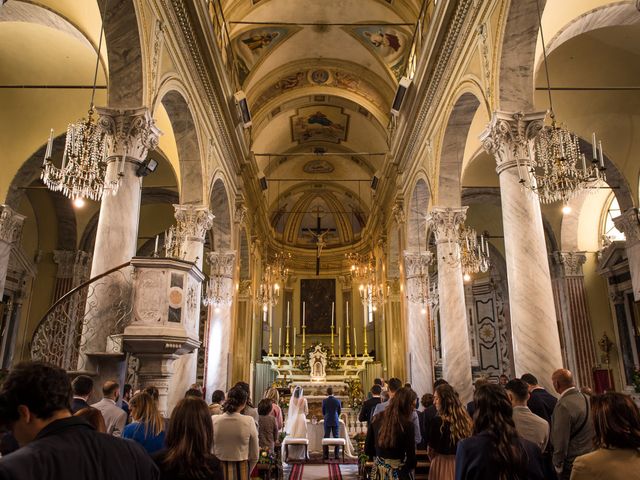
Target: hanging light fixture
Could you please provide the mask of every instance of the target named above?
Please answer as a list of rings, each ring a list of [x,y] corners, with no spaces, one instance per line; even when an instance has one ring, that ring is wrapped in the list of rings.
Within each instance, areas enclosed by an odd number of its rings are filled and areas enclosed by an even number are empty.
[[[532,153],[530,166],[522,168],[518,163],[520,184],[536,193],[541,203],[546,204],[557,202],[562,202],[566,206],[568,202],[594,183],[605,179],[605,168],[601,142],[596,143],[595,132],[593,136],[593,151],[592,160],[588,166],[585,155],[581,150],[578,136],[557,122],[553,108],[546,48],[542,26],[540,6],[536,0],[540,33],[542,42],[549,108],[548,115],[552,123],[543,127],[535,139]]]
[[[106,0],[102,13],[102,21],[91,98],[87,117],[68,125],[61,167],[55,166],[51,160],[53,141],[53,129],[51,130],[43,162],[41,178],[43,182],[50,190],[59,192],[76,202],[79,199],[90,199],[99,202],[105,192],[116,194],[124,170],[125,159],[116,160],[115,178],[106,179],[107,169],[106,153],[107,149],[107,136],[94,117],[95,111],[94,103],[102,42],[104,34],[104,22],[108,0]]]
[[[206,289],[202,300],[203,306],[213,306],[218,311],[223,307],[231,306],[233,295],[233,271],[235,263],[235,252],[209,252],[206,257],[210,267],[209,279],[206,285]]]
[[[291,255],[280,252],[274,255],[273,259],[264,266],[261,284],[258,290],[257,303],[262,306],[263,311],[266,312],[271,308],[276,306],[279,300],[281,288],[285,285],[289,275],[288,261]]]
[[[433,263],[434,257],[432,253],[428,250],[421,252],[421,232],[419,216],[415,215],[418,244],[418,252],[405,252],[405,271],[407,299],[412,303],[421,305],[422,314],[426,314],[430,296],[429,267]],[[417,209],[417,191],[415,191],[414,204]]]

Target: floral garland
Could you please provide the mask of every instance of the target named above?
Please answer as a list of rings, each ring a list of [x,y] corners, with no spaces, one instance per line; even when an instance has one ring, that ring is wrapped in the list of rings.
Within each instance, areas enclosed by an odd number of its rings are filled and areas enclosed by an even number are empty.
[[[349,388],[349,395],[348,406],[354,409],[358,409],[362,406],[364,394],[361,387],[360,379],[356,378],[357,379],[347,379],[346,382]]]

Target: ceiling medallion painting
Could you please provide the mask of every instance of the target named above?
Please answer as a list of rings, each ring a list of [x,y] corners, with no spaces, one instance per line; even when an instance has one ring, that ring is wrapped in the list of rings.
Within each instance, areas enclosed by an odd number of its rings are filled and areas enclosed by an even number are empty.
[[[317,159],[308,162],[304,165],[303,169],[305,173],[315,174],[322,173],[332,173],[334,170],[334,166],[328,161],[324,159]]]
[[[258,65],[266,56],[268,52],[272,51],[275,47],[300,29],[295,27],[266,26],[268,27],[255,28],[244,32],[236,36],[232,41],[233,49],[238,62],[239,78],[242,84],[250,73],[252,69]]]
[[[345,114],[341,107],[321,105],[298,108],[296,114],[291,117],[291,130],[292,140],[300,143],[322,141],[338,144],[342,141],[346,141],[348,130],[349,115]]]
[[[357,39],[367,48],[376,54],[383,64],[387,66],[398,81],[402,76],[407,55],[411,46],[410,35],[404,30],[397,27],[389,27],[364,25],[357,27],[341,27],[346,31]]]

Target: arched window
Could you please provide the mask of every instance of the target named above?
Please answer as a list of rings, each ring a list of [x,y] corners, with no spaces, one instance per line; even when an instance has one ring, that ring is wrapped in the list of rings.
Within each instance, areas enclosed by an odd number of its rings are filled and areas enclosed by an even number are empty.
[[[613,219],[621,215],[621,210],[619,206],[617,198],[612,194],[610,199],[608,202],[608,207],[606,211],[606,215],[604,221],[603,235],[607,237],[611,241],[621,240],[622,241],[626,240],[625,234],[616,228]]]

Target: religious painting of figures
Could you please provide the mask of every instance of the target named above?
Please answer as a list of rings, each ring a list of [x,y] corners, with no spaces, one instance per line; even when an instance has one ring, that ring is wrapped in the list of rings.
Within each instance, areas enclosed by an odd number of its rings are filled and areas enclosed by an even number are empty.
[[[302,319],[303,307],[303,302],[306,313],[306,334],[331,334],[331,322],[332,302],[335,302],[336,294],[336,284],[335,279],[301,279],[301,295],[300,314]]]
[[[295,27],[270,27],[254,28],[246,31],[234,37],[232,41],[232,47],[237,57],[240,83],[243,83],[250,73],[252,69],[260,63],[266,56],[267,52],[271,51],[279,44],[300,29]]]
[[[349,33],[356,38],[367,48],[375,53],[380,59],[392,72],[398,80],[401,76],[410,45],[410,34],[403,29],[395,27],[373,26],[366,25],[359,27],[342,27]]]
[[[316,106],[306,107],[298,109],[296,115],[291,116],[291,130],[292,140],[301,143],[312,141],[324,141],[334,143],[339,143],[347,140],[349,115],[343,113],[343,109],[340,107],[321,105],[323,106]]]

